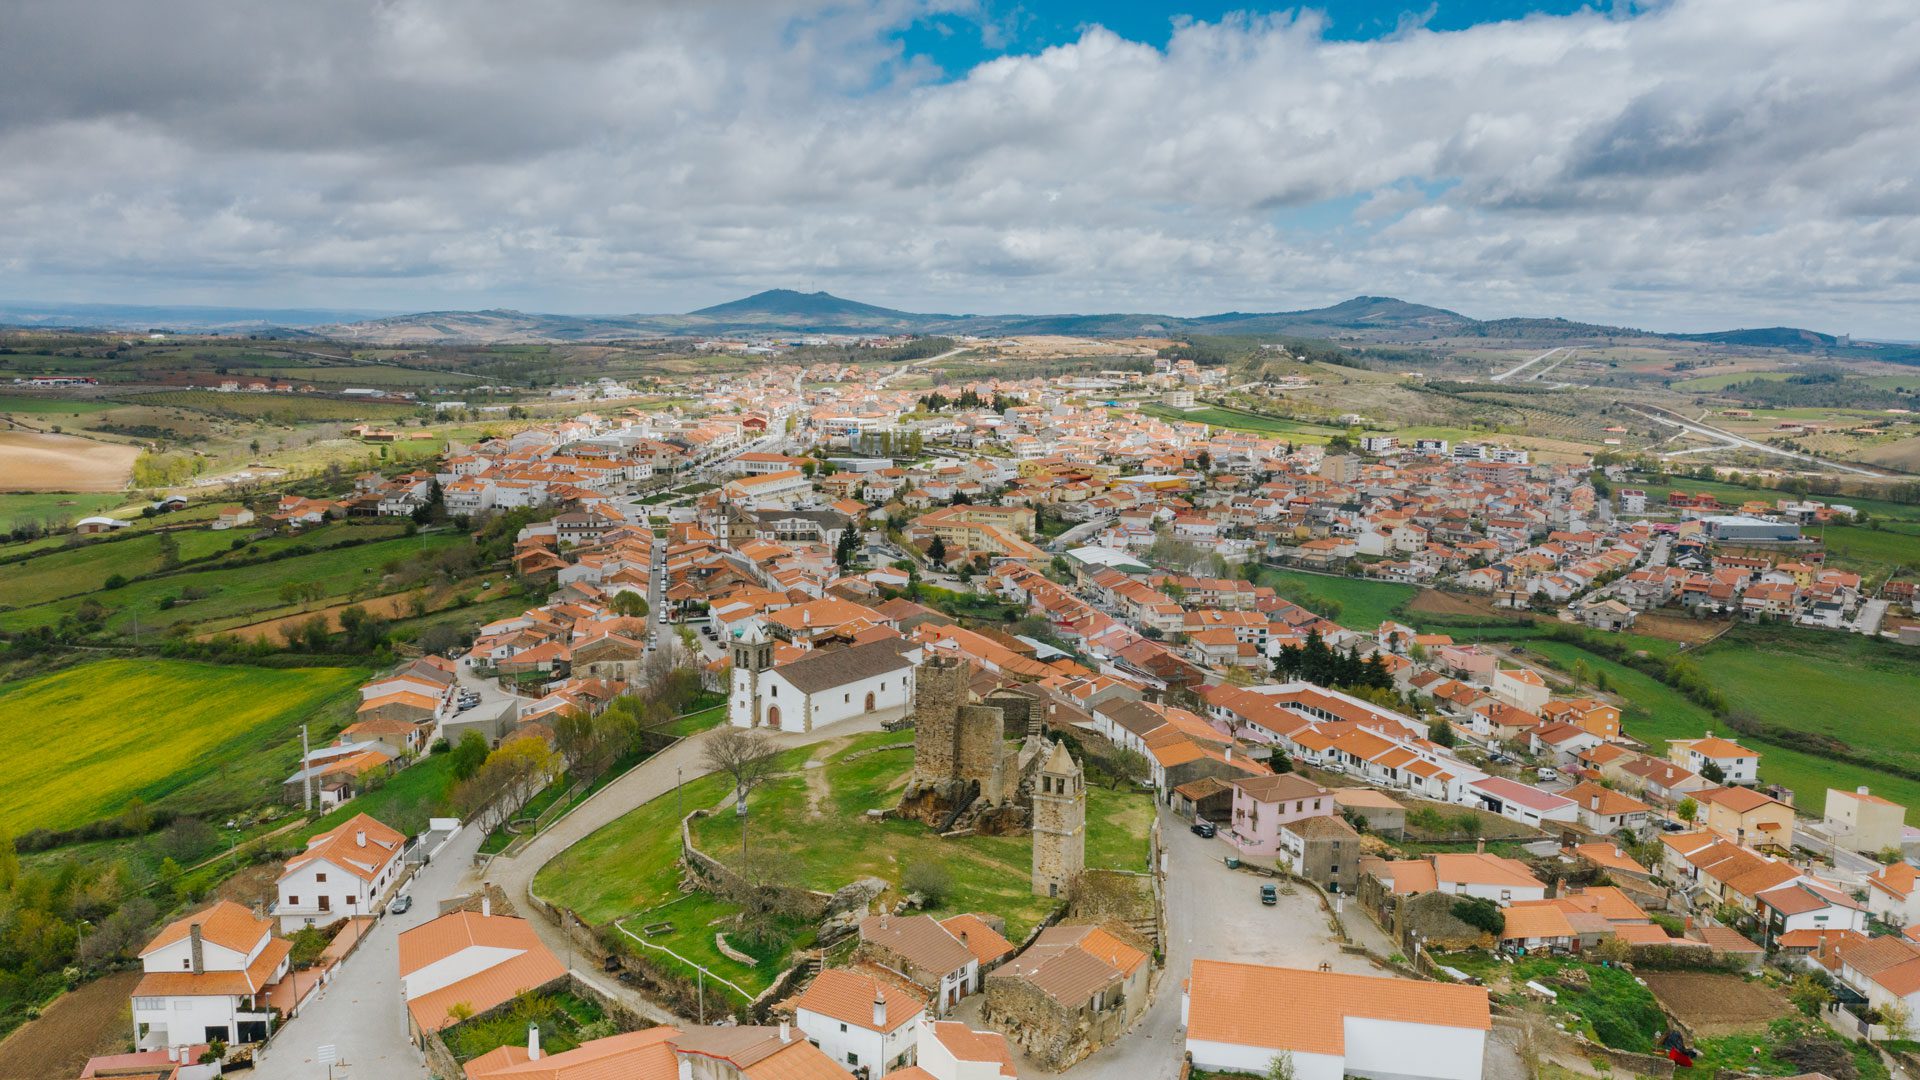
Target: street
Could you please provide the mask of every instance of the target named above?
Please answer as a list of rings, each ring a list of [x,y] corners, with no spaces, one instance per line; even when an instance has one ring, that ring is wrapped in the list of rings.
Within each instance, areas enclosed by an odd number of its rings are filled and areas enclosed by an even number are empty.
[[[1163,809],[1161,821],[1167,859],[1165,969],[1161,972],[1155,998],[1144,1017],[1124,1039],[1075,1065],[1060,1075],[1097,1080],[1170,1080],[1178,1076],[1185,1047],[1181,1016],[1182,986],[1196,957],[1317,969],[1323,961],[1340,973],[1383,975],[1365,956],[1343,952],[1314,893],[1304,887],[1280,896],[1278,906],[1266,907],[1259,900],[1260,885],[1276,879],[1226,868],[1224,858],[1235,850],[1222,839],[1204,839],[1190,833],[1187,820]],[[1349,910],[1342,920],[1370,949],[1390,950],[1386,937],[1361,913]],[[1022,1062],[1022,1076],[1040,1072]]]
[[[405,891],[414,898],[411,909],[402,915],[382,915],[357,950],[343,961],[333,981],[321,989],[302,1011],[286,1022],[257,1058],[254,1075],[263,1080],[382,1080],[426,1075],[424,1058],[407,1037],[405,1012],[399,987],[397,933],[436,918],[441,901],[466,893],[462,884],[483,836],[480,829],[466,829],[412,879]],[[318,1061],[318,1046],[331,1043],[338,1052],[332,1071]]]

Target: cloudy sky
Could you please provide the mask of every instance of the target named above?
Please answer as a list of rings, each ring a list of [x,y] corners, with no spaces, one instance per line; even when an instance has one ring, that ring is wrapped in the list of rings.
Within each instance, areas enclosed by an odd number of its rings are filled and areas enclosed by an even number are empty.
[[[1676,330],[1782,323],[1920,339],[1920,10],[1912,0],[1676,0],[1588,5],[1512,0],[1337,0],[1309,9],[1077,0],[701,0],[339,0],[320,4],[231,0],[20,0],[0,18],[0,298],[71,301],[635,312],[682,311],[772,286],[821,289],[888,306],[949,312],[1282,310],[1383,293],[1481,315],[1550,314]]]

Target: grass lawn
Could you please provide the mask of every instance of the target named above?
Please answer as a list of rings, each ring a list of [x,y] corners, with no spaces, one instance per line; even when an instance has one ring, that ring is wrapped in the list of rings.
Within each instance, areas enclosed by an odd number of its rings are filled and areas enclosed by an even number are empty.
[[[140,395],[129,400],[144,405],[184,408],[243,418],[270,418],[286,421],[391,420],[416,415],[420,410],[416,406],[300,395],[248,393],[227,393],[209,390],[179,390]]]
[[[1726,696],[1731,710],[1748,712],[1771,723],[1831,735],[1878,758],[1912,768],[1920,768],[1920,746],[1914,742],[1913,705],[1920,692],[1920,668],[1909,649],[1851,634],[1739,627],[1698,654],[1694,660],[1708,679]]]
[[[1051,910],[1054,901],[1030,895],[1030,837],[977,837],[944,841],[919,822],[867,820],[864,812],[893,805],[912,767],[908,735],[881,732],[799,748],[781,754],[782,775],[757,789],[751,797],[746,839],[750,847],[782,852],[794,884],[829,892],[868,874],[897,884],[907,866],[923,859],[947,867],[954,889],[935,913],[986,910],[1006,917],[1010,937],[1018,940]],[[734,913],[728,903],[703,894],[680,894],[675,796],[668,794],[587,837],[542,870],[535,882],[536,891],[598,925],[618,918],[635,934],[651,922],[673,922],[674,931],[651,939],[745,987],[760,989],[784,966],[784,956],[769,956],[753,967],[726,958],[714,947],[712,922]],[[1144,870],[1152,807],[1148,795],[1094,789],[1089,792],[1087,866]],[[730,808],[697,821],[693,831],[702,849],[723,860],[740,851],[742,827]],[[731,790],[725,777],[709,776],[688,783],[682,793],[686,809],[717,807]],[[848,754],[877,747],[894,747],[849,760]]]
[[[115,540],[104,540],[56,549],[30,559],[0,565],[0,593],[9,607],[22,607],[102,589],[107,578],[117,574],[130,578],[159,571],[166,567],[162,538],[171,536],[182,564],[228,553],[238,533],[186,528],[165,533],[151,532]],[[321,547],[360,535],[335,526],[317,530],[300,539],[311,546]],[[300,542],[292,538],[276,537],[261,542],[244,557],[259,555]],[[111,603],[111,597],[102,597],[102,603]]]
[[[1419,591],[1416,586],[1356,578],[1339,577],[1261,568],[1255,583],[1273,587],[1280,596],[1311,609],[1318,609],[1311,597],[1338,601],[1342,610],[1333,621],[1352,629],[1373,632],[1381,622],[1397,616],[1398,609],[1412,599]]]
[[[367,673],[357,668],[272,669],[159,660],[102,660],[0,689],[0,714],[12,718],[0,736],[0,790],[20,796],[0,802],[0,825],[16,833],[36,827],[63,828],[118,813],[137,795],[151,804],[200,780],[220,775],[284,742],[299,722],[355,688]]]
[[[1509,964],[1481,951],[1439,954],[1438,961],[1503,988],[1500,999],[1520,996],[1516,988],[1533,979],[1551,985],[1559,996],[1545,1008],[1554,1017],[1576,1027],[1602,1045],[1643,1054],[1653,1052],[1655,1035],[1666,1027],[1665,1016],[1652,992],[1622,968],[1601,966],[1563,958],[1539,956],[1521,958]],[[1562,971],[1571,969],[1584,970],[1589,982],[1584,990],[1554,981]]]
[[[318,583],[329,589],[329,601],[363,590],[375,594],[382,565],[418,554],[435,552],[467,541],[461,533],[443,532],[384,540],[343,549],[324,550],[241,568],[213,568],[140,581],[96,598],[110,609],[106,624],[111,631],[130,632],[136,615],[143,630],[162,629],[178,622],[196,623],[254,613],[298,614],[299,609],[280,610],[279,588],[286,583]],[[0,629],[14,630],[53,624],[83,603],[86,597],[71,597],[0,614]],[[189,588],[206,590],[206,598],[176,604],[168,610],[160,610],[161,598],[181,596]]]
[[[359,813],[365,813],[406,834],[417,834],[427,827],[428,819],[435,816],[453,816],[449,799],[453,786],[452,755],[443,753],[424,757],[393,775],[380,787],[364,793],[320,817],[294,834],[300,842],[336,826]]]
[[[1734,735],[1726,724],[1674,689],[1642,673],[1563,642],[1528,641],[1528,650],[1554,658],[1566,670],[1578,659],[1606,675],[1610,689],[1630,703],[1623,709],[1622,726],[1627,734],[1648,743],[1656,754],[1664,755],[1669,739],[1697,738],[1709,730],[1734,737],[1761,754],[1761,778],[1793,788],[1799,810],[1816,815],[1823,812],[1825,789],[1869,786],[1877,793],[1909,807],[1920,807],[1920,782],[1815,754],[1788,749],[1760,739]],[[1703,673],[1740,709],[1743,702],[1765,693],[1762,687],[1777,680],[1782,684],[1821,666],[1821,660],[1769,650],[1763,652],[1725,640],[1694,656]],[[1856,694],[1849,689],[1845,697],[1825,701],[1813,715],[1784,716],[1779,706],[1762,702],[1771,711],[1759,714],[1772,720],[1815,729],[1810,719],[1835,713],[1833,700],[1853,702]],[[1746,670],[1764,670],[1761,686],[1735,686]],[[1802,638],[1832,637],[1869,645],[1847,635],[1794,634],[1796,646]],[[1724,649],[1734,659],[1724,662],[1715,656]],[[1834,671],[1830,678],[1845,678],[1844,671]]]

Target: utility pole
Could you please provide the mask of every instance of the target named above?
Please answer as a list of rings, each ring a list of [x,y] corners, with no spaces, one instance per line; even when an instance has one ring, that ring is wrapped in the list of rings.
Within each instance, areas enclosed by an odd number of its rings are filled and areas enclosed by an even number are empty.
[[[308,734],[308,724],[302,723],[302,774],[303,796],[303,811],[311,813],[313,798],[312,778],[310,768],[310,750]]]

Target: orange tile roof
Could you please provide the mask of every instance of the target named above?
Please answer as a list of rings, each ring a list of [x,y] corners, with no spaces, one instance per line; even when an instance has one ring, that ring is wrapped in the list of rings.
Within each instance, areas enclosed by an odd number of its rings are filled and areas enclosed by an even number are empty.
[[[964,944],[984,967],[1014,952],[1016,947],[1012,943],[976,914],[962,913],[939,921],[940,925]]]
[[[574,1049],[529,1060],[525,1046],[502,1046],[468,1062],[464,1070],[468,1080],[650,1080],[678,1080],[678,1061],[670,1040],[679,1033],[672,1027],[658,1027],[589,1041]]]
[[[805,990],[790,1002],[795,1009],[815,1012],[849,1025],[872,1031],[894,1032],[911,1023],[924,1009],[925,1001],[902,988],[863,973],[843,968],[831,968],[821,972]],[[881,1024],[874,1023],[874,1006],[877,995],[884,1004]]]
[[[1018,1077],[1006,1037],[996,1032],[973,1030],[963,1023],[947,1021],[932,1023],[931,1035],[940,1041],[957,1060],[964,1062],[993,1062],[999,1064],[1001,1075],[1008,1077]]]
[[[1492,1027],[1489,1000],[1485,988],[1209,960],[1195,960],[1188,984],[1188,1039],[1318,1054],[1345,1054],[1345,1020],[1349,1017],[1486,1031]]]
[[[186,915],[164,926],[139,954],[143,957],[188,937],[192,926],[199,924],[203,940],[243,954],[249,954],[262,937],[272,934],[272,921],[255,915],[249,908],[235,902],[222,900],[203,910]]]
[[[290,955],[292,944],[287,938],[271,938],[243,970],[209,971],[198,974],[187,971],[146,972],[134,990],[134,996],[175,997],[202,996],[243,996],[256,994],[267,988],[280,966]]]
[[[310,839],[306,850],[288,859],[281,877],[309,862],[320,859],[368,881],[374,880],[380,871],[404,846],[406,835],[361,812],[337,826]],[[364,831],[366,843],[362,845],[358,840]]]

